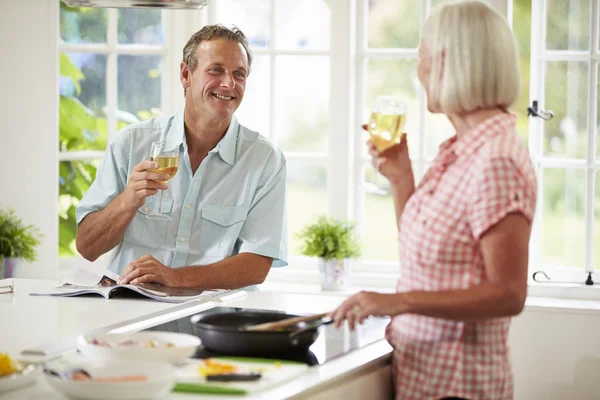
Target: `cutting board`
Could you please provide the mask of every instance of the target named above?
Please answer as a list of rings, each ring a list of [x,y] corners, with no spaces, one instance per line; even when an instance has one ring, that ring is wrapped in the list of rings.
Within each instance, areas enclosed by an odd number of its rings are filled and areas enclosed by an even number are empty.
[[[209,394],[246,395],[273,388],[296,377],[300,374],[308,369],[308,365],[303,363],[291,361],[255,358],[235,357],[213,357],[212,360],[226,363],[234,365],[242,372],[258,371],[263,375],[259,380],[248,382],[207,382],[205,378],[199,372],[198,367],[203,364],[203,360],[192,360],[187,364],[178,368],[176,372],[176,378],[177,384],[173,390],[179,392],[185,392]]]

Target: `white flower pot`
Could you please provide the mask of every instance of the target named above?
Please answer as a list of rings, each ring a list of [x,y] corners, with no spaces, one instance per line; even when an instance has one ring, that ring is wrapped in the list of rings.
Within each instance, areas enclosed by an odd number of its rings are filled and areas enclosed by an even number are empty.
[[[320,258],[318,263],[320,272],[321,284],[323,290],[341,290],[345,288],[348,282],[350,269],[350,259],[336,260],[327,260]]]
[[[0,261],[0,279],[13,278],[17,277],[17,273],[18,267],[20,263],[20,258],[2,258]]]

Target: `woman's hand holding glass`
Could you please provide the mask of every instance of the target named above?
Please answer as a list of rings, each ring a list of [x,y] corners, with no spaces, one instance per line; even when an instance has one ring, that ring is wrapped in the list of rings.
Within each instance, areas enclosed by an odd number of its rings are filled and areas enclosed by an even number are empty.
[[[393,97],[387,96],[378,96],[375,101],[369,123],[369,124],[362,127],[369,133],[370,139],[367,143],[369,147],[369,154],[373,157],[372,162],[374,169],[389,180],[391,184],[396,184],[404,178],[409,171],[412,177],[412,171],[408,154],[408,148],[406,142],[406,136],[403,132],[404,125],[406,117],[406,105],[401,101]]]
[[[414,182],[414,177],[410,160],[407,142],[407,138],[406,133],[402,133],[399,143],[392,146],[382,151],[378,150],[372,140],[368,140],[367,144],[372,161],[373,168],[388,179],[393,186],[404,182],[408,179],[410,182]],[[368,126],[363,124],[363,129],[368,130]]]

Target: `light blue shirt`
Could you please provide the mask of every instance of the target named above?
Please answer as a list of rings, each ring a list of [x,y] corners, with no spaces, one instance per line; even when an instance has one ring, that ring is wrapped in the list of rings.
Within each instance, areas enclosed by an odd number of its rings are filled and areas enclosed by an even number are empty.
[[[167,141],[167,148],[179,148],[180,154],[179,170],[163,194],[162,212],[171,216],[170,220],[149,219],[144,216],[156,210],[159,195],[147,197],[144,205],[138,209],[136,215],[125,232],[123,240],[116,246],[111,255],[108,269],[121,275],[128,263],[149,253],[163,264],[175,268],[186,266],[211,264],[238,253],[248,252],[274,258],[272,267],[287,266],[286,161],[282,152],[267,139],[239,124],[234,116],[224,137],[202,162],[193,175],[187,150],[182,110],[173,116],[156,118],[126,127],[110,145],[98,170],[96,178],[77,207],[77,220],[78,224],[90,213],[104,208],[124,190],[135,165],[149,158],[151,143],[155,141]]]

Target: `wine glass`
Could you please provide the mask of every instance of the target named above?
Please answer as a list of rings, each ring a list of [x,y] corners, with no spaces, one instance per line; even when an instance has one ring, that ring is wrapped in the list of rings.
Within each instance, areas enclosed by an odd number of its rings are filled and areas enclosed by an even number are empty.
[[[401,142],[404,126],[406,114],[406,105],[402,101],[390,96],[378,96],[375,101],[368,126],[368,129],[371,141],[378,151],[381,152]],[[380,174],[375,170],[373,182],[377,187],[377,176]]]
[[[179,151],[178,147],[171,149],[167,149],[166,142],[153,142],[150,149],[149,160],[158,163],[159,168],[151,171],[170,175],[168,179],[160,182],[165,183],[169,182],[174,177],[177,172],[179,163]],[[163,190],[160,190],[158,205],[155,213],[146,215],[147,218],[154,219],[169,220],[170,216],[161,213],[162,205]]]

